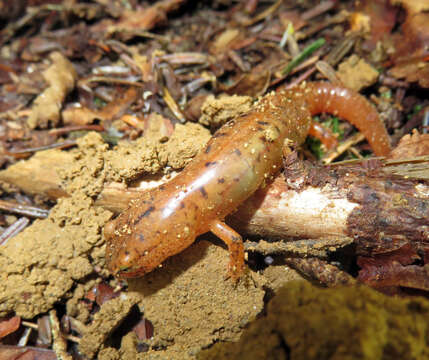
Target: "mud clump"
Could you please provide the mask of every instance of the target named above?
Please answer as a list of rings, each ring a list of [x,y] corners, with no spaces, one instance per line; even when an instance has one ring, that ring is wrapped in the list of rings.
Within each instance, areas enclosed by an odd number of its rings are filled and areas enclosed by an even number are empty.
[[[72,198],[61,199],[46,220],[38,220],[30,227],[15,237],[5,245],[1,247],[0,256],[0,266],[2,270],[0,278],[0,316],[4,316],[13,311],[24,318],[31,318],[50,309],[59,300],[70,296],[69,292],[76,281],[85,282],[96,266],[104,267],[104,241],[101,234],[102,226],[111,217],[111,213],[100,208],[94,208],[88,198],[77,195]]]
[[[345,360],[360,359],[427,359],[429,355],[429,341],[427,336],[429,329],[429,302],[422,298],[405,299],[388,297],[364,286],[347,287],[332,289],[319,289],[306,282],[298,281],[289,283],[286,287],[282,288],[269,304],[267,316],[256,320],[243,334],[238,343],[218,343],[211,348],[198,354],[198,359],[204,360],[215,359],[288,359],[292,360],[331,359]]]
[[[151,350],[143,355],[145,359],[194,359],[197,352],[217,341],[237,341],[240,336],[242,329],[262,311],[263,307],[264,290],[256,284],[250,272],[237,284],[225,279],[229,255],[225,249],[202,240],[193,245],[181,253],[168,259],[161,268],[157,269],[140,279],[129,279],[129,290],[142,296],[141,306],[145,317],[154,325],[154,336],[149,343]]]

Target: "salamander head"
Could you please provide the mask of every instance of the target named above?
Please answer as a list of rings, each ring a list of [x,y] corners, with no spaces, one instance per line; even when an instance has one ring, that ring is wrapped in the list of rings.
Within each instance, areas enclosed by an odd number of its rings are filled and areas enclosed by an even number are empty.
[[[156,232],[151,233],[151,228],[149,224],[143,233],[141,225],[137,228],[133,228],[128,224],[123,224],[123,220],[121,216],[116,219],[106,224],[104,230],[104,234],[107,241],[106,256],[107,265],[110,271],[116,276],[123,278],[142,276],[157,267],[165,258],[160,257],[161,254],[156,250],[157,246],[161,246],[163,242]]]
[[[190,233],[185,236],[182,231],[179,235],[179,225],[181,222],[177,215],[170,218],[162,218],[162,211],[158,211],[147,205],[147,207],[140,208],[138,212],[132,213],[125,212],[105,225],[104,234],[107,242],[106,255],[107,266],[114,275],[123,278],[139,277],[153,270],[169,257],[178,253],[191,244],[195,238],[195,234]]]

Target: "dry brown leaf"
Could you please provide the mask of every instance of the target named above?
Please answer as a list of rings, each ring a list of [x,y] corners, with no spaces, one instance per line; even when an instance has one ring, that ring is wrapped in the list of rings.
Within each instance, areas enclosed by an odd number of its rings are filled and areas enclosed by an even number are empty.
[[[406,159],[415,157],[420,156],[429,155],[429,134],[420,134],[415,128],[412,134],[408,134],[402,137],[399,143],[396,148],[392,150],[389,156],[390,159]]]
[[[53,64],[48,69],[44,71],[43,76],[48,85],[48,87],[35,99],[28,121],[28,125],[32,128],[38,127],[45,128],[51,123],[56,126],[60,119],[60,111],[64,100],[67,94],[73,89],[77,78],[77,74],[71,62],[59,52],[55,52],[50,55]]]
[[[416,14],[408,15],[406,20],[402,26],[402,34],[395,37],[395,44],[396,52],[391,58],[396,65],[388,72],[393,76],[397,78],[404,78],[410,82],[419,82],[420,86],[425,87],[429,87],[429,65],[428,61],[429,35],[429,13],[420,12]]]
[[[425,88],[429,88],[429,63],[421,61],[414,61],[412,62],[402,63],[394,67],[387,72],[394,77],[399,79],[404,78],[409,82],[418,82],[421,87]]]
[[[123,115],[136,100],[140,92],[135,87],[131,87],[123,93],[119,95],[100,110],[94,110],[82,107],[83,108],[69,108],[64,110],[62,114],[64,124],[69,125],[84,125],[92,123],[94,120],[98,119],[102,121],[112,120]]]
[[[413,13],[418,13],[424,11],[429,10],[429,1],[427,0],[392,0],[392,4],[395,5],[402,5],[408,12]]]
[[[96,119],[105,120],[101,115],[101,113],[84,107],[73,107],[65,109],[62,113],[63,121],[65,125],[85,125],[90,124]]]
[[[210,52],[214,54],[222,53],[228,51],[226,50],[230,50],[230,46],[235,43],[239,41],[240,37],[240,30],[235,28],[228,28],[217,36],[215,40],[210,49]]]
[[[380,40],[382,40],[384,36],[389,35],[395,25],[398,9],[391,5],[388,0],[379,0],[375,1],[371,0],[363,0],[357,7],[357,13],[352,13],[350,20],[352,29],[357,30],[361,29],[366,30],[368,23],[368,17],[369,19],[370,28],[369,30],[371,35],[370,42],[373,46]]]
[[[151,6],[146,8],[141,8],[136,11],[127,11],[123,13],[118,23],[108,28],[108,33],[121,32],[129,33],[131,35],[121,34],[123,38],[132,37],[132,33],[138,33],[138,31],[145,31],[150,30],[161,23],[165,22],[167,19],[167,13],[176,9],[185,1],[183,0],[164,0],[158,2]]]
[[[288,24],[291,22],[293,25],[294,30],[297,31],[306,25],[307,25],[307,21],[303,20],[299,11],[293,10],[289,11],[287,11],[279,12],[279,18],[285,29],[286,29]]]
[[[13,317],[0,319],[0,339],[16,331],[19,327],[21,322],[21,318],[19,316],[15,316]]]
[[[271,71],[267,70],[264,70],[257,66],[253,69],[251,73],[247,73],[240,77],[239,80],[230,86],[224,88],[221,86],[220,88],[224,90],[227,94],[231,95],[235,94],[240,95],[245,95],[253,97],[258,97],[265,93],[269,85],[271,77]]]
[[[0,344],[0,358],[3,360],[14,360],[18,359],[23,360],[57,360],[57,357],[54,351],[47,349],[23,346],[18,346],[4,345]]]

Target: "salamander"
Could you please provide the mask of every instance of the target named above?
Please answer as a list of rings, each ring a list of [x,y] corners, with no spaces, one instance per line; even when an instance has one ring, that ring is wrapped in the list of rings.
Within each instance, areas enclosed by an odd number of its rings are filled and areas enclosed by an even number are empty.
[[[362,96],[343,87],[323,82],[305,84],[289,90],[281,90],[267,94],[256,102],[250,112],[230,121],[216,131],[203,150],[187,165],[183,171],[169,182],[146,192],[130,202],[129,208],[105,225],[104,232],[107,243],[106,257],[109,270],[115,275],[121,277],[138,277],[150,272],[168,258],[180,252],[191,245],[198,235],[211,231],[227,245],[230,256],[228,275],[236,280],[241,276],[245,267],[242,237],[222,220],[259,188],[271,180],[281,167],[282,154],[301,144],[305,140],[310,128],[312,115],[322,112],[329,112],[348,120],[364,134],[376,155],[387,155],[390,150],[389,136],[375,108]]]

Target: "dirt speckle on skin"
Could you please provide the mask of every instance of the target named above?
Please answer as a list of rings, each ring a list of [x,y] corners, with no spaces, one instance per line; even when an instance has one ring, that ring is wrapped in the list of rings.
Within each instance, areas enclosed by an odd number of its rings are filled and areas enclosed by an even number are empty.
[[[234,95],[232,96],[225,96],[215,99],[214,96],[208,96],[203,105],[201,110],[202,112],[199,122],[204,125],[214,128],[218,128],[219,127],[228,121],[238,116],[247,112],[251,109],[252,102],[252,98],[248,96],[240,96]]]
[[[154,337],[149,343],[152,350],[144,354],[144,359],[180,359],[193,358],[200,349],[208,346],[219,340],[228,341],[237,341],[243,328],[263,310],[264,289],[257,287],[249,274],[243,277],[236,286],[230,279],[225,280],[229,258],[228,252],[221,247],[205,241],[200,241],[181,253],[167,260],[163,266],[142,278],[129,280],[129,289],[142,295],[141,305],[146,319],[152,322],[154,327]]]

